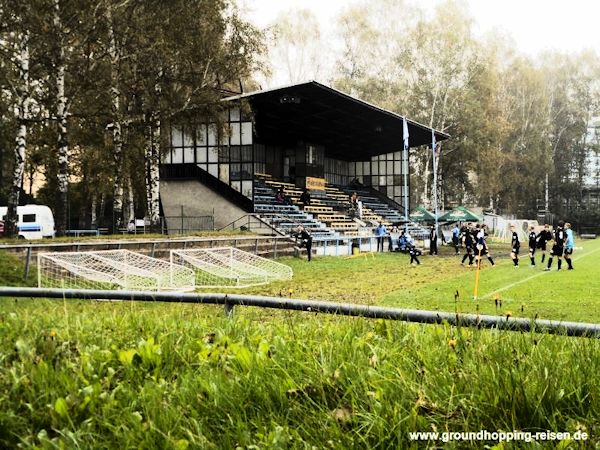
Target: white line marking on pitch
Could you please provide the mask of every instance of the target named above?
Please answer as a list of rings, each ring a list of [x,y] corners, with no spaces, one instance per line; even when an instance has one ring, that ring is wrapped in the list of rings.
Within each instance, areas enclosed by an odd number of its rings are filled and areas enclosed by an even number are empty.
[[[549,271],[543,271],[533,275],[527,278],[523,279],[511,284],[491,292],[480,298],[485,299],[490,297],[495,294],[509,289],[517,285],[521,284],[539,276],[550,273]],[[575,262],[587,256],[600,251],[600,247],[588,253],[582,255],[576,258],[573,258],[574,263]],[[562,269],[565,270],[567,269]]]

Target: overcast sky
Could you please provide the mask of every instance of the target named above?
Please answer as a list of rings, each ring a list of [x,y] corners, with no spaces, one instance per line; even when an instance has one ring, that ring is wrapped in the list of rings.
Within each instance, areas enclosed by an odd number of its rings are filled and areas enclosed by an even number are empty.
[[[600,55],[600,0],[465,0],[476,22],[475,30],[479,34],[496,28],[513,37],[519,51],[532,56],[542,51],[551,49],[569,52],[578,52],[584,49],[593,49]],[[273,21],[279,13],[291,9],[309,9],[317,16],[325,33],[332,30],[330,24],[342,7],[353,3],[353,0],[239,0],[248,10],[247,18],[259,26],[264,27]],[[430,11],[440,0],[419,0],[418,4]]]

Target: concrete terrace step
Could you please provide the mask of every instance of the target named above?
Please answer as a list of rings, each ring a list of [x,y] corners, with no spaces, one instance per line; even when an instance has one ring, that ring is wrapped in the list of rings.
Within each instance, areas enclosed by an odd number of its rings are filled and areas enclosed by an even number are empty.
[[[330,206],[315,206],[309,205],[304,207],[304,211],[306,212],[317,213],[329,213],[333,212],[333,208]]]

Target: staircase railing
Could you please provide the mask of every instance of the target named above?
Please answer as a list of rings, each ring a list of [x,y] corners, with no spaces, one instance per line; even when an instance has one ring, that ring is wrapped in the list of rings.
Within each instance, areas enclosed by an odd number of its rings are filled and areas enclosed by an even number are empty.
[[[253,211],[253,204],[252,200],[211,174],[205,170],[192,163],[176,164],[162,165],[160,168],[160,175],[162,179],[192,179],[197,180],[214,191],[227,200],[248,212]]]
[[[248,231],[252,231],[257,229],[253,225],[257,225],[258,229],[263,229],[265,228],[269,230],[274,234],[277,234],[282,236],[286,236],[286,234],[277,229],[271,224],[265,220],[257,214],[251,213],[252,214],[247,214],[236,219],[230,223],[219,229],[219,231],[227,229],[241,229],[245,226]]]

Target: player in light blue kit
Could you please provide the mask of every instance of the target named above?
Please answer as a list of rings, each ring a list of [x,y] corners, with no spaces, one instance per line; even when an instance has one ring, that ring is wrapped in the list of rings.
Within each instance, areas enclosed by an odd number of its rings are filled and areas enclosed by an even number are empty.
[[[573,270],[572,260],[572,256],[574,247],[574,237],[573,232],[571,228],[571,223],[565,223],[565,228],[566,238],[565,247],[564,258],[568,265],[568,270]]]

